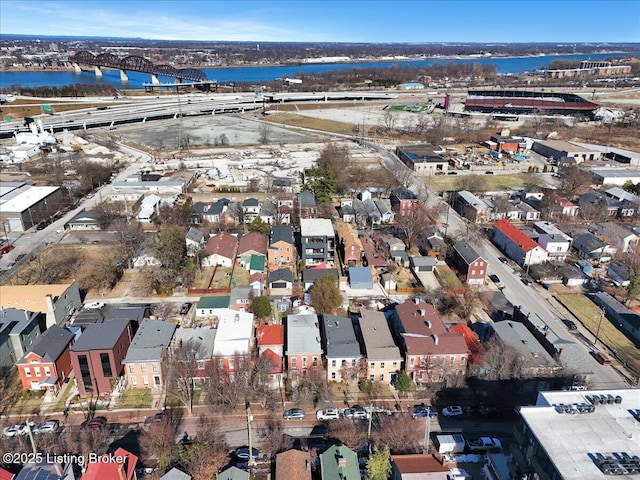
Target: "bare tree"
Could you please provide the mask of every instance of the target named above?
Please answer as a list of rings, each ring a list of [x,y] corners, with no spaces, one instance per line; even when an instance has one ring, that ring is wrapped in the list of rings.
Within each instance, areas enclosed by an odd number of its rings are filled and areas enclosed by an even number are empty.
[[[418,204],[415,210],[409,214],[396,216],[395,221],[396,226],[404,233],[410,247],[417,246],[424,237],[426,232],[435,221],[435,219],[431,217],[429,210],[421,204]]]
[[[591,174],[587,171],[582,169],[576,165],[571,164],[567,165],[559,166],[558,172],[561,180],[561,184],[559,189],[560,193],[572,201],[576,196],[587,188],[591,182]]]
[[[383,125],[387,134],[391,133],[395,130],[398,117],[396,112],[389,109],[387,109],[383,115]]]
[[[206,380],[205,385],[206,395],[206,399],[209,404],[214,405],[223,410],[228,411],[234,409],[240,401],[244,399],[248,390],[248,382],[250,374],[250,366],[249,358],[240,359],[236,358],[237,369],[231,374],[217,358],[208,364],[205,372]]]
[[[200,341],[193,340],[189,340],[185,342],[181,341],[176,345],[172,349],[169,356],[168,367],[168,377],[169,391],[175,395],[187,409],[189,415],[192,415],[193,410],[194,388],[195,378],[198,368],[198,361],[203,358],[204,348]]]
[[[408,414],[398,414],[391,416],[382,416],[379,420],[379,427],[374,433],[374,440],[377,445],[387,445],[391,451],[398,454],[403,453],[413,453],[418,451],[421,442],[423,438],[424,426],[424,422],[419,419],[414,419]]]
[[[145,459],[149,460],[153,459],[157,461],[160,469],[164,470],[171,462],[173,458],[176,445],[175,439],[176,435],[175,427],[168,421],[162,421],[153,424],[142,430],[139,439],[141,451]]]
[[[205,441],[197,441],[191,444],[179,445],[177,451],[177,459],[190,473],[195,480],[211,480],[228,461],[228,448],[226,444],[218,443],[212,443]]]
[[[141,226],[137,221],[128,222],[121,220],[113,222],[111,227],[115,234],[118,250],[122,260],[126,262],[128,268],[132,268],[132,259],[134,255],[138,250],[145,238],[145,236]]]
[[[332,437],[337,439],[344,443],[347,447],[357,451],[361,449],[366,443],[367,439],[366,432],[359,423],[357,423],[350,419],[344,418],[333,420],[329,425],[329,433]]]
[[[489,380],[501,380],[523,378],[525,377],[525,369],[527,366],[523,352],[515,347],[508,345],[494,337],[493,339],[485,343],[484,347],[482,368],[484,372],[484,377]]]
[[[258,433],[265,450],[273,455],[286,450],[290,448],[293,444],[292,437],[285,435],[285,429],[280,416],[273,412],[269,412],[265,418],[264,427],[259,428]]]
[[[269,123],[263,122],[260,127],[259,130],[259,142],[264,145],[266,145],[270,143],[271,131],[271,127]]]

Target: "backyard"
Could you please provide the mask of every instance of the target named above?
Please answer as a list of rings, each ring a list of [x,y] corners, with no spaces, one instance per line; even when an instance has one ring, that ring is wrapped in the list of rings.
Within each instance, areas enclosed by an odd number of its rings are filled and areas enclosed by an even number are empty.
[[[125,389],[119,399],[118,404],[120,408],[151,408],[152,396],[151,389],[147,388],[148,389]]]
[[[601,309],[586,296],[578,294],[557,295],[558,301],[562,303],[590,332],[593,336],[598,330],[598,325],[600,322],[600,327],[597,339],[606,344],[610,349],[616,353],[629,368],[633,370],[636,375],[640,374],[640,357],[638,354],[638,348],[614,325],[606,318],[601,318]]]

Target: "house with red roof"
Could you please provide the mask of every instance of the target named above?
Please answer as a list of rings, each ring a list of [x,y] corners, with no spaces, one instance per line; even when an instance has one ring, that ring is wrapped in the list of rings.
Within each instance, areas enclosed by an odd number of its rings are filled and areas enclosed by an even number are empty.
[[[280,324],[272,324],[268,325],[260,325],[256,330],[256,335],[259,357],[268,363],[270,367],[269,370],[270,385],[276,388],[278,387],[278,375],[281,375],[283,371],[284,332],[284,325]]]
[[[463,375],[466,371],[469,355],[469,351],[463,335],[447,330],[444,324],[433,306],[421,299],[416,298],[397,305],[394,313],[390,319],[390,324],[395,341],[399,345],[405,364],[405,371],[414,382],[423,383],[434,381],[442,381],[445,377],[455,375]]]
[[[220,232],[209,239],[203,251],[202,266],[208,267],[215,266],[232,267],[236,256],[236,251],[238,247],[238,241],[237,237],[227,232]]]
[[[570,201],[564,197],[558,195],[554,195],[554,203],[556,204],[557,208],[562,215],[567,216],[577,216],[579,212],[580,207],[574,203]]]
[[[477,335],[471,328],[464,324],[461,323],[454,325],[450,328],[450,332],[458,333],[462,335],[467,345],[467,347],[470,353],[470,361],[473,363],[477,363],[480,361],[482,354],[482,347]]]
[[[548,261],[548,252],[535,241],[521,231],[507,219],[503,219],[496,222],[493,227],[493,242],[510,258],[523,267],[543,263]]]
[[[85,472],[82,476],[82,480],[137,480],[137,476],[135,470],[138,459],[137,456],[122,448],[117,448],[113,454],[105,454],[95,462],[91,462],[87,464],[87,468]]]

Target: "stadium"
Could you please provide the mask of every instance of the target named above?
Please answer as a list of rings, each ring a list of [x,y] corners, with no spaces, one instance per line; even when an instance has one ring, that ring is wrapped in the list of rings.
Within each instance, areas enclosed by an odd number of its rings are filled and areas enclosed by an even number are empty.
[[[537,91],[495,90],[477,90],[468,92],[464,110],[487,113],[519,114],[536,113],[591,116],[600,106],[575,94]]]

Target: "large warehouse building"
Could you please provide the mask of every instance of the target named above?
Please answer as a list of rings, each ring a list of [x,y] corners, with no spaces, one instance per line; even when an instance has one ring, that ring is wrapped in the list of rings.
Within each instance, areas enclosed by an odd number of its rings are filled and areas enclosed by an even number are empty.
[[[417,145],[400,146],[396,148],[396,154],[404,164],[418,174],[429,175],[433,175],[439,172],[445,173],[448,169],[448,160],[444,158],[439,154],[442,151],[440,149],[431,144],[419,144]]]
[[[34,226],[44,219],[48,218],[60,208],[62,200],[62,192],[60,187],[52,186],[37,187],[23,183],[3,182],[0,185],[0,220],[7,231],[18,232],[25,231]]]

